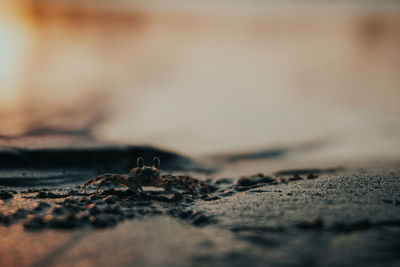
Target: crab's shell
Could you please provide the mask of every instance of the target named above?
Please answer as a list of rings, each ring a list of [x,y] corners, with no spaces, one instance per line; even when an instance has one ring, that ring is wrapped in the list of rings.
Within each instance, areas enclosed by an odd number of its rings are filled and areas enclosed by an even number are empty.
[[[131,169],[130,174],[129,173],[130,178],[134,180],[143,186],[155,186],[159,184],[160,176],[160,170],[154,167],[138,167]]]

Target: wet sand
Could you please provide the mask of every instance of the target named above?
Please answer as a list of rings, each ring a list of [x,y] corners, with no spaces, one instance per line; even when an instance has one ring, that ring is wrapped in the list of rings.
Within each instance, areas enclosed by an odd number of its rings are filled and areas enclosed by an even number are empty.
[[[142,266],[240,266],[247,264],[254,266],[398,266],[400,259],[398,253],[400,246],[400,164],[391,162],[366,162],[357,164],[317,163],[294,163],[293,159],[276,161],[266,158],[220,163],[219,168],[196,161],[193,169],[180,170],[180,155],[164,156],[164,173],[182,174],[187,173],[205,182],[211,189],[210,195],[200,190],[194,197],[178,186],[169,192],[154,188],[146,188],[146,196],[134,196],[124,187],[107,187],[97,195],[93,186],[86,194],[81,191],[82,184],[93,175],[97,174],[97,169],[87,168],[73,169],[59,166],[49,169],[33,168],[21,170],[21,167],[2,169],[0,180],[0,266],[127,266],[132,264]],[[12,176],[15,180],[22,179],[20,183],[10,183]],[[301,164],[304,168],[292,168]],[[31,184],[23,185],[28,180]]]

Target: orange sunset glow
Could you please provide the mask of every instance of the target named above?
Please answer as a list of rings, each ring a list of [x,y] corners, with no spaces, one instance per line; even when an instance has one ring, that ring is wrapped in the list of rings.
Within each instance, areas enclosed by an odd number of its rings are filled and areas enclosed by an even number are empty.
[[[0,33],[2,57],[0,75],[2,81],[0,114],[4,114],[0,128],[4,135],[16,136],[39,129],[58,129],[88,133],[93,137],[104,141],[155,144],[197,154],[253,148],[261,144],[267,147],[277,143],[294,143],[318,139],[333,138],[341,141],[334,148],[338,156],[349,153],[398,155],[396,138],[383,139],[382,127],[394,133],[400,129],[397,117],[399,113],[399,28],[398,5],[380,7],[372,5],[361,6],[354,4],[303,4],[288,6],[281,4],[264,3],[259,7],[244,4],[226,5],[222,2],[218,4],[199,6],[193,2],[168,7],[134,2],[118,1],[114,3],[86,1],[25,1],[23,6],[9,3],[3,11]],[[292,128],[296,127],[296,141],[291,135]],[[359,132],[365,132],[363,139],[356,138]],[[192,110],[189,117],[182,110]],[[259,124],[259,120],[267,120],[267,124]],[[321,114],[313,110],[325,109]]]

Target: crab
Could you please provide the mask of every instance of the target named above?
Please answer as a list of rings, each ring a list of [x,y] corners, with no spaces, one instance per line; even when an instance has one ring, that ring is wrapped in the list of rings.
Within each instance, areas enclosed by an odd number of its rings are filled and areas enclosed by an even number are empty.
[[[135,195],[146,195],[142,187],[143,186],[164,187],[166,191],[170,190],[173,185],[183,185],[192,195],[196,194],[196,184],[210,194],[209,188],[203,183],[195,179],[188,176],[161,175],[160,166],[160,160],[158,157],[154,157],[152,166],[145,166],[143,157],[139,157],[137,160],[137,167],[131,169],[129,174],[112,174],[110,173],[102,174],[84,184],[82,189],[86,194],[86,188],[90,185],[99,182],[97,193],[105,184],[112,183],[128,187]]]

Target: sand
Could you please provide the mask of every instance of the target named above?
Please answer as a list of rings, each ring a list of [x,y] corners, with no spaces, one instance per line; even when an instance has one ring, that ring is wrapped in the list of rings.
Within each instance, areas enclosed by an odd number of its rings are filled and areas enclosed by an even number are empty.
[[[165,173],[188,173],[204,181],[212,189],[210,194],[200,191],[194,197],[178,187],[168,193],[156,188],[145,188],[147,196],[134,196],[124,187],[108,187],[96,194],[93,186],[86,195],[81,190],[82,183],[97,173],[96,169],[87,168],[75,169],[63,166],[49,169],[38,168],[22,169],[19,165],[11,169],[2,168],[0,178],[0,266],[238,266],[248,265],[253,266],[398,266],[400,262],[399,250],[400,244],[400,164],[393,162],[367,162],[356,164],[330,163],[321,164],[287,161],[271,162],[270,158],[230,162],[217,165],[192,164],[193,169],[183,171],[176,162],[177,157],[164,156]],[[176,165],[168,163],[172,157]],[[306,168],[292,168],[299,165]]]

